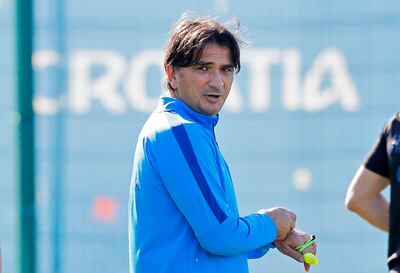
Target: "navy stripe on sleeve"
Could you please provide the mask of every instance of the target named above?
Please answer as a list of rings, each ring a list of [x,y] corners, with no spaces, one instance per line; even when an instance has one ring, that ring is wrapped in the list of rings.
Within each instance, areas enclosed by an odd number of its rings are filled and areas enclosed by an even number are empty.
[[[209,206],[220,223],[222,223],[227,217],[224,211],[219,206],[215,197],[211,192],[210,188],[206,180],[198,162],[186,131],[183,125],[181,124],[176,126],[172,126],[172,131],[178,143],[191,170],[191,171],[195,178],[199,187]]]

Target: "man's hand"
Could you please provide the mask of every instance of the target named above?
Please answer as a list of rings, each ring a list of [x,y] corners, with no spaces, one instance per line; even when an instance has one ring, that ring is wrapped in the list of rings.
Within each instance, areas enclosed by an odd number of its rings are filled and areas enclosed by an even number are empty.
[[[277,240],[284,240],[290,232],[295,226],[296,219],[296,215],[291,211],[287,209],[283,208],[275,207],[276,208],[264,209],[258,211],[258,213],[263,214],[268,214],[273,220],[277,228]]]
[[[307,242],[310,237],[310,235],[298,230],[293,229],[289,234],[285,240],[279,240],[275,241],[275,245],[280,252],[294,259],[299,262],[304,264],[304,269],[308,272],[310,268],[310,264],[304,263],[303,254],[300,253],[295,250],[296,247],[301,245]],[[312,252],[315,256],[317,249],[317,245],[314,243],[305,249],[303,253],[307,253]]]

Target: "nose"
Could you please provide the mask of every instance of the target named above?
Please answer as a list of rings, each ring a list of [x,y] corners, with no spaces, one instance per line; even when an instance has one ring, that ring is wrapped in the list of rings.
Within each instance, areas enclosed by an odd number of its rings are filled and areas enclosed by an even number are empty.
[[[209,82],[209,86],[216,89],[222,89],[224,87],[224,83],[223,78],[220,72],[218,71],[217,71],[211,75]]]

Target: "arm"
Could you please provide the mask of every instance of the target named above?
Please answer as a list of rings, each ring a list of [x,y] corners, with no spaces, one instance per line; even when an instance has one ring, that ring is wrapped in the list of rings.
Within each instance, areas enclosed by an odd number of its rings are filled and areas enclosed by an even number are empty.
[[[346,197],[346,207],[360,216],[374,226],[384,231],[389,231],[389,206],[388,202],[380,192],[390,184],[388,179],[373,172],[361,165],[352,181],[348,189]]]
[[[147,142],[145,149],[149,159],[161,178],[166,189],[179,210],[188,222],[202,247],[211,253],[224,256],[243,254],[256,248],[270,244],[275,240],[277,233],[275,225],[271,217],[266,214],[252,214],[245,217],[237,216],[235,207],[227,201],[227,197],[220,185],[219,170],[216,164],[214,147],[201,129],[196,127],[187,131],[190,137],[191,145],[181,139],[175,140],[171,131],[167,131],[157,136],[157,142]],[[183,143],[192,148],[191,159],[186,158],[179,145]]]

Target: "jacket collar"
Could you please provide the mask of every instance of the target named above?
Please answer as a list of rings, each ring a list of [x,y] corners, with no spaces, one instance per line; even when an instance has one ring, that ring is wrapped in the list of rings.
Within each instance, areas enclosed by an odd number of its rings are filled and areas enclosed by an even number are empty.
[[[188,106],[181,100],[177,98],[174,98],[166,96],[161,96],[159,104],[156,111],[171,111],[175,112],[185,118],[198,123],[208,126],[214,127],[217,123],[219,119],[219,115],[211,116],[203,114],[198,113],[193,110]]]

